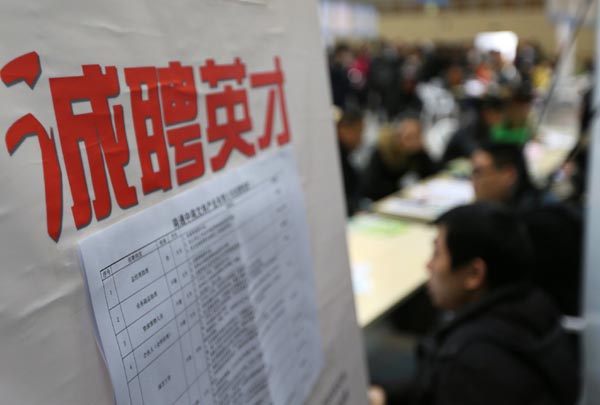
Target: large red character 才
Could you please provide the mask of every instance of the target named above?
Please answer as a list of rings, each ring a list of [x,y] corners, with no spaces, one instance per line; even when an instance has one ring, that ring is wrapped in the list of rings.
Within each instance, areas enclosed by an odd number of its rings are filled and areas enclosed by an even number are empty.
[[[283,88],[284,78],[279,58],[275,56],[275,70],[267,72],[263,72],[255,73],[250,75],[250,80],[252,88],[268,86],[275,86],[269,90],[265,121],[265,128],[263,134],[259,137],[258,142],[261,149],[267,148],[271,143],[274,123],[275,99],[277,98],[281,118],[282,128],[281,132],[277,136],[277,144],[280,146],[290,142],[290,135],[285,96]]]

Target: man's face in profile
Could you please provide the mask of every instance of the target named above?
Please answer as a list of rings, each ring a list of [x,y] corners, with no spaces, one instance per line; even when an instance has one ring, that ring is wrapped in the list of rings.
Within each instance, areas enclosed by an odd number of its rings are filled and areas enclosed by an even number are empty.
[[[422,151],[424,147],[422,136],[422,127],[419,120],[411,118],[406,118],[401,121],[395,129],[395,133],[394,134],[396,150],[401,153],[409,155],[415,154]]]
[[[338,124],[338,136],[346,148],[350,151],[354,151],[359,147],[362,142],[362,137],[364,126],[363,121],[362,120],[352,123]]]
[[[507,168],[497,168],[494,163],[492,156],[488,152],[481,150],[476,150],[471,157],[472,169],[472,179],[475,195],[477,201],[485,201],[502,202],[507,199],[515,182],[514,170]]]
[[[469,297],[469,293],[466,287],[465,282],[467,275],[465,269],[458,268],[453,270],[452,267],[451,257],[446,240],[447,231],[445,226],[439,226],[437,235],[434,242],[434,247],[432,255],[427,265],[429,277],[427,284],[428,291],[434,305],[440,309],[449,310],[454,310],[459,308],[466,303]]]

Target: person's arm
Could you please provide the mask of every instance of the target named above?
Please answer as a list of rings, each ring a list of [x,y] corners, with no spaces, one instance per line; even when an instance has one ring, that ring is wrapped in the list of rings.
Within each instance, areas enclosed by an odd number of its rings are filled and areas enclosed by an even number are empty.
[[[396,191],[397,191],[397,179],[392,176],[389,169],[385,165],[379,151],[375,149],[372,154],[370,160],[361,177],[360,184],[360,196],[376,201]]]
[[[466,154],[464,152],[465,148],[463,145],[464,141],[461,135],[460,131],[456,131],[451,137],[441,158],[440,162],[444,165],[453,160],[460,157],[462,157]]]
[[[441,167],[441,163],[439,164],[433,161],[429,155],[424,150],[413,157],[414,169],[418,175],[421,179],[429,177],[435,174],[439,171]]]

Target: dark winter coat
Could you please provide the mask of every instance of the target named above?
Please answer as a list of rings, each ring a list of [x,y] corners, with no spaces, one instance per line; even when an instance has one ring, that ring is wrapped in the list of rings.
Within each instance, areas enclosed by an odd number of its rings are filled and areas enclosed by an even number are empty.
[[[469,158],[480,143],[488,138],[489,129],[482,119],[478,119],[457,130],[450,139],[446,147],[446,149],[441,160],[443,164],[445,164],[457,158]]]
[[[399,190],[402,177],[409,173],[413,173],[419,178],[423,178],[432,175],[436,172],[437,166],[424,151],[406,157],[400,164],[393,166],[387,163],[379,149],[375,149],[365,170],[361,183],[361,195],[374,201],[378,200]]]
[[[352,216],[358,209],[359,205],[359,176],[356,170],[350,161],[350,152],[339,142],[340,159],[343,178],[346,203],[346,211],[348,216]]]
[[[559,322],[559,314],[550,301],[543,293],[523,285],[493,292],[478,302],[459,312],[454,318],[421,343],[419,350],[420,369],[416,386],[416,403],[423,405],[574,405],[578,396],[579,371],[571,342]]]
[[[397,150],[395,135],[393,129],[385,127],[380,133],[377,146],[373,151],[367,166],[364,171],[360,184],[359,194],[363,197],[375,201],[380,199],[399,190],[402,178],[409,173],[415,174],[417,178],[422,178],[430,176],[436,172],[438,168],[425,151],[423,150],[409,154],[402,153]]]

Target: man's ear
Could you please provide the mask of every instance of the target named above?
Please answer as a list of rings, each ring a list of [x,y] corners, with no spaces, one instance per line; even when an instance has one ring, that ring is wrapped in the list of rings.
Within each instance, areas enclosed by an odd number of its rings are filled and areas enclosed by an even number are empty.
[[[487,273],[487,265],[483,259],[479,258],[476,258],[471,261],[467,267],[466,272],[466,276],[464,280],[464,286],[467,290],[472,291],[480,289],[484,287],[486,283]]]

